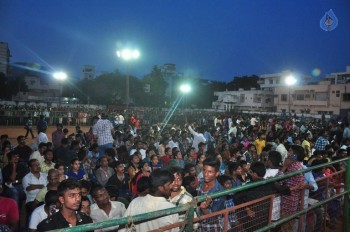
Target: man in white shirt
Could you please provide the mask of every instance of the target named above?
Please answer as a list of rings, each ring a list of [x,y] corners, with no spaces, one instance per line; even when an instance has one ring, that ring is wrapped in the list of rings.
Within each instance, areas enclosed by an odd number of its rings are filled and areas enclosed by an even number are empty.
[[[22,183],[24,191],[26,195],[26,207],[27,213],[31,213],[33,209],[34,203],[35,198],[39,191],[47,185],[47,176],[46,174],[41,172],[40,164],[38,160],[37,159],[33,159],[28,162],[28,164],[30,171],[22,180]]]
[[[110,219],[115,219],[123,217],[124,212],[125,213],[126,209],[124,204],[120,202],[116,201],[110,201],[110,197],[107,190],[102,186],[100,185],[96,185],[92,190],[92,196],[95,203],[90,206],[90,212],[91,210],[90,216],[93,221],[93,222],[97,222],[104,221]],[[109,227],[102,230],[103,231],[113,231],[117,230],[119,226],[115,226],[113,227]]]
[[[44,152],[47,148],[47,144],[45,143],[40,143],[38,147],[38,150],[33,152],[30,156],[29,159],[29,160],[36,159],[40,162],[39,163],[45,162],[44,161]]]
[[[37,226],[38,224],[49,216],[56,212],[56,208],[58,208],[58,195],[57,191],[51,190],[50,190],[46,193],[45,198],[45,204],[38,207],[34,210],[31,216],[29,226],[30,232],[34,232],[37,231]]]
[[[201,142],[206,143],[206,140],[203,133],[204,132],[203,128],[198,128],[198,132],[194,131],[191,125],[190,126],[189,124],[188,129],[193,136],[194,137],[193,139],[192,148],[193,146],[196,150],[197,153],[198,151],[198,144]]]
[[[173,203],[168,202],[167,199],[171,194],[171,191],[173,187],[174,175],[167,170],[157,169],[152,172],[150,178],[151,186],[150,193],[143,197],[138,197],[133,200],[124,214],[124,217],[134,216],[134,215],[152,212],[175,207]],[[165,226],[171,225],[178,222],[179,218],[178,214],[174,214],[166,216],[144,222],[136,224],[136,231],[149,231],[153,230],[158,229]],[[179,231],[179,228],[175,228],[167,231],[174,232]]]

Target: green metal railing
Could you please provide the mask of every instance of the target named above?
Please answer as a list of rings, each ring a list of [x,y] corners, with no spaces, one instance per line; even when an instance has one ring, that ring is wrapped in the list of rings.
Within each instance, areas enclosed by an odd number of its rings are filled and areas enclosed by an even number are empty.
[[[221,191],[213,194],[196,197],[194,203],[185,205],[178,206],[173,208],[156,211],[143,214],[135,215],[131,217],[125,217],[117,219],[113,219],[100,222],[62,229],[54,230],[56,232],[78,232],[88,231],[120,225],[124,225],[132,222],[136,223],[137,222],[150,220],[164,216],[187,211],[187,216],[185,222],[187,224],[186,231],[193,231],[193,225],[194,209],[198,202],[205,201],[207,197],[215,198],[238,192],[265,184],[289,178],[293,176],[302,174],[310,171],[342,162],[347,162],[345,186],[344,192],[338,194],[328,198],[296,213],[285,217],[264,227],[259,229],[258,231],[266,231],[284,223],[285,223],[318,207],[324,205],[333,200],[344,196],[344,218],[343,231],[349,232],[349,202],[350,184],[349,186],[350,178],[350,158],[345,158],[339,160],[297,171],[280,176],[252,183],[228,190]]]

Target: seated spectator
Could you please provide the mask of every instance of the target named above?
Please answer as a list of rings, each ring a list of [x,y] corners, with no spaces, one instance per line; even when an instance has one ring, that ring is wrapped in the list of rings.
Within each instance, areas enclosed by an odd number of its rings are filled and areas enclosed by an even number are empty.
[[[90,215],[94,223],[95,222],[99,222],[104,221],[110,219],[115,219],[123,217],[123,215],[126,210],[125,206],[123,203],[116,201],[111,201],[109,195],[107,191],[104,187],[100,185],[97,185],[93,187],[92,191],[92,195],[95,202],[95,203],[91,205],[90,210],[91,208],[91,213]],[[115,226],[113,227],[109,227],[105,229],[102,230],[104,231],[113,231],[117,230],[119,226]]]
[[[40,162],[41,170],[44,173],[49,173],[47,172],[51,169],[54,169],[55,164],[56,163],[52,162],[53,158],[53,151],[50,149],[46,149],[44,152],[44,160],[41,164]]]
[[[150,174],[150,169],[148,163],[144,162],[143,161],[140,165],[140,171],[137,173],[135,175],[131,180],[130,183],[131,195],[133,196],[137,194],[137,184],[139,180],[142,176],[149,176]]]
[[[39,161],[39,163],[45,162],[44,161],[44,153],[47,148],[47,144],[42,142],[38,146],[38,150],[33,152],[30,156],[29,159],[30,160],[35,159]]]
[[[88,180],[82,180],[80,181],[81,185],[81,189],[82,197],[87,197],[92,205],[93,201],[94,202],[91,195],[90,190],[91,192],[92,183]]]
[[[68,179],[68,177],[69,176],[65,175],[65,167],[63,163],[56,163],[54,167],[58,172],[59,178],[59,182],[61,182],[66,179]]]
[[[27,216],[31,215],[30,214],[33,210],[35,206],[35,198],[40,190],[46,186],[47,184],[47,174],[41,172],[39,161],[35,159],[33,159],[28,162],[28,164],[30,171],[26,176],[24,176],[22,183],[26,196],[26,204]]]
[[[129,158],[132,160],[130,160],[128,168],[128,173],[131,180],[136,174],[137,173],[141,170],[139,168],[140,159],[136,152],[134,152],[136,153]]]
[[[23,164],[19,162],[19,155],[13,151],[9,153],[8,154],[9,162],[4,168],[2,172],[4,184],[4,190],[5,196],[6,196],[15,200],[19,208],[20,210],[22,205],[22,204],[25,199],[25,193],[22,185],[22,181],[24,177],[28,172],[28,170]]]
[[[90,211],[91,203],[88,197],[84,196],[82,196],[81,199],[80,212],[86,214],[88,216],[90,216],[91,210]]]
[[[66,228],[79,225],[85,224],[92,223],[92,221],[90,217],[78,211],[80,207],[81,199],[81,186],[78,180],[72,179],[68,179],[61,182],[58,188],[58,200],[61,206],[60,210],[56,213],[39,223],[37,227],[37,231],[41,232],[46,231],[50,231],[50,230]]]
[[[111,176],[113,176],[115,172],[114,172],[113,168],[109,167],[108,165],[108,161],[106,156],[102,157],[101,157],[99,161],[100,167],[97,169],[95,174],[96,176],[97,181],[100,185],[105,186]]]
[[[184,165],[185,165],[181,151],[176,149],[173,153],[173,160],[172,158],[169,162],[169,166],[174,167],[174,166],[179,167],[183,169],[184,169]]]
[[[22,135],[21,135],[17,137],[17,140],[18,144],[14,149],[14,151],[19,154],[19,155],[21,162],[27,163],[29,160],[29,158],[33,151],[27,144],[26,146],[26,140],[24,136]]]
[[[155,154],[151,156],[150,161],[150,170],[151,172],[162,167],[162,165],[159,161],[159,159],[157,155]]]
[[[36,232],[38,224],[49,216],[53,215],[59,207],[58,200],[58,195],[57,190],[49,190],[45,196],[45,204],[42,205],[36,208],[33,212],[31,216],[29,224],[29,228],[30,232]]]
[[[51,169],[48,173],[47,178],[48,184],[38,192],[37,196],[36,194],[34,205],[36,206],[40,205],[44,203],[46,193],[51,190],[56,191],[60,182],[59,183],[59,178],[58,171],[55,169]]]
[[[124,172],[124,164],[119,161],[117,161],[117,162],[114,175],[110,177],[106,184],[107,188],[109,186],[115,186],[118,191],[118,196],[125,198],[128,200],[130,200],[131,195],[129,185],[129,176],[128,174]]]
[[[0,216],[1,214],[0,221],[0,231],[5,232],[16,232],[18,231],[19,219],[19,213],[18,206],[15,200],[8,198],[2,196],[2,186],[0,186]]]
[[[71,160],[71,170],[67,172],[67,176],[70,178],[72,178],[78,180],[87,179],[87,175],[86,175],[84,170],[80,168],[80,161],[76,158]]]

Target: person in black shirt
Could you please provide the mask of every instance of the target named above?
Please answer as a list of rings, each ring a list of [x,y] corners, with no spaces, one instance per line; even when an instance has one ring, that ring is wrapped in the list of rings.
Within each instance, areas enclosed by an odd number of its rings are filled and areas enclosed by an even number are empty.
[[[116,161],[116,163],[115,174],[109,178],[109,179],[106,184],[106,187],[110,187],[112,186],[116,189],[118,190],[118,196],[124,198],[130,201],[131,195],[129,187],[129,176],[128,174],[124,172],[124,164],[119,161]]]
[[[5,197],[6,196],[13,199],[17,202],[19,209],[21,209],[22,203],[25,199],[25,195],[24,190],[22,184],[22,180],[24,176],[28,173],[28,169],[27,168],[23,163],[19,162],[19,154],[14,151],[11,151],[8,155],[9,163],[4,168],[2,172],[4,184]]]
[[[92,219],[84,213],[79,212],[81,201],[81,187],[80,182],[74,179],[67,179],[62,181],[58,187],[58,196],[59,196],[58,200],[61,205],[61,210],[39,223],[37,227],[37,231],[47,231],[71,227],[84,224],[92,223]]]
[[[270,204],[270,200],[266,201],[266,200],[256,204],[250,205],[237,210],[238,219],[245,229],[245,231],[254,231],[267,225],[269,220],[269,209],[265,204]],[[290,195],[290,189],[286,186],[281,185],[278,183],[270,182],[272,183],[263,184],[256,187],[239,192],[234,195],[234,201],[235,205],[239,205],[248,202],[273,194],[278,194]],[[266,168],[262,162],[257,161],[252,163],[250,168],[251,172],[252,182],[262,181],[266,172]]]

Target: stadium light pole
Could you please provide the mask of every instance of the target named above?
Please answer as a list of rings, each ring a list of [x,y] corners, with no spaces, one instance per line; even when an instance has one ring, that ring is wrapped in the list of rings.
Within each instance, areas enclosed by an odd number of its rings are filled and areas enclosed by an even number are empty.
[[[191,90],[191,86],[188,84],[182,84],[180,87],[180,91],[183,95],[184,99],[185,97],[184,102],[184,108],[186,108],[186,96]]]
[[[295,85],[297,81],[295,77],[292,75],[290,75],[286,77],[285,82],[288,87],[289,94],[288,97],[288,110],[290,116],[291,113],[291,109],[290,111],[291,104],[291,100],[290,102],[291,95],[290,91],[291,87]]]
[[[118,51],[116,52],[117,56],[125,61],[129,64],[130,61],[138,59],[140,55],[140,52],[136,49],[124,49],[120,51]],[[126,109],[128,109],[129,105],[130,93],[130,89],[129,78],[130,80],[129,71],[129,65],[127,65],[126,76]]]
[[[57,80],[59,81],[60,85],[60,93],[59,106],[61,106],[62,97],[63,93],[63,83],[67,78],[67,74],[64,72],[55,72],[54,74],[53,72],[53,77]]]

